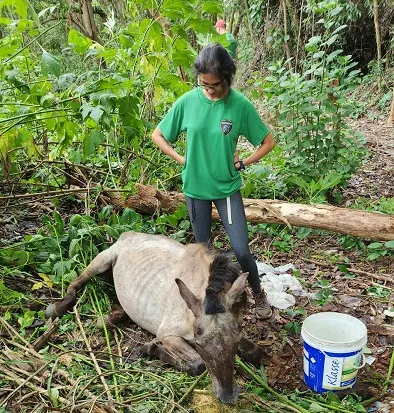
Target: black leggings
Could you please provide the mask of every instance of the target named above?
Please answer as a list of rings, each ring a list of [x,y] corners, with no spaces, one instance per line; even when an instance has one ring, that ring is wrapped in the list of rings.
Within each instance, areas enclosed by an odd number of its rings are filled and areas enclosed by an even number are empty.
[[[249,272],[248,281],[255,294],[261,290],[259,276],[256,264],[250,251],[248,243],[248,233],[245,212],[240,192],[238,191],[228,198],[219,199],[211,201],[192,198],[185,196],[185,198],[188,209],[195,238],[197,242],[209,244],[211,239],[212,202],[214,203],[230,240],[231,245],[237,259],[241,267],[244,272]]]

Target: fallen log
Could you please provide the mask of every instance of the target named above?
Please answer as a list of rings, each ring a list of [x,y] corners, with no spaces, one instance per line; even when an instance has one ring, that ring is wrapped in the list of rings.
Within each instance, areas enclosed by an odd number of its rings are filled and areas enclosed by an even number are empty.
[[[382,241],[394,240],[394,215],[337,207],[329,205],[317,204],[312,205],[292,203],[284,201],[261,199],[244,199],[246,217],[248,221],[256,223],[269,223],[284,224],[290,227],[295,226],[324,230]],[[129,207],[142,214],[153,214],[161,210],[172,212],[184,201],[183,194],[176,192],[162,192],[151,186],[137,185],[137,193],[124,198],[121,194],[114,192],[106,192],[112,204],[122,208]],[[219,219],[218,213],[214,207],[213,212],[213,219]]]

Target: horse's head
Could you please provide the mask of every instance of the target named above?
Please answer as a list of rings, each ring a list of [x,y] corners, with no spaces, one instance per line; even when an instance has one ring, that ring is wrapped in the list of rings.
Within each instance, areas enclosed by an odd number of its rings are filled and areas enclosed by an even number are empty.
[[[210,282],[206,291],[206,295],[204,300],[197,298],[180,279],[176,280],[182,297],[195,317],[194,331],[195,349],[204,361],[212,379],[214,393],[218,400],[228,404],[235,403],[238,397],[238,391],[234,376],[234,368],[235,358],[242,335],[242,316],[240,309],[246,302],[246,298],[243,294],[247,283],[247,273],[242,273],[239,277],[237,271],[235,280],[230,284],[228,277],[222,285],[222,289],[217,287],[221,284],[217,282]],[[211,275],[213,270],[211,265]]]

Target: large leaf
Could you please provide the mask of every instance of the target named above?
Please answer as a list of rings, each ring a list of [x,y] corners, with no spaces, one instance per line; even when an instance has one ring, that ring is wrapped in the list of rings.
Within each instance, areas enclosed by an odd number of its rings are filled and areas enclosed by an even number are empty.
[[[186,15],[193,12],[193,8],[191,7],[189,3],[183,0],[164,0],[163,4],[162,13],[163,15],[172,19],[181,19],[186,17]]]
[[[125,126],[133,125],[135,119],[138,118],[139,109],[138,108],[139,100],[135,96],[127,95],[119,100],[119,114]]]
[[[67,73],[60,76],[57,83],[58,87],[60,90],[64,90],[70,87],[73,83],[75,79],[75,74],[73,73]]]
[[[5,72],[5,76],[9,82],[13,85],[18,89],[26,93],[30,93],[30,89],[25,83],[18,79],[18,77],[20,74],[18,69],[15,69]]]
[[[104,112],[104,111],[101,105],[98,105],[92,109],[90,113],[90,117],[98,124],[100,122],[100,118],[101,118]]]
[[[175,65],[183,66],[187,66],[191,65],[195,58],[195,56],[194,52],[191,48],[186,40],[182,39],[177,39],[174,44],[174,49],[172,58]]]
[[[89,48],[92,44],[92,40],[84,36],[80,33],[77,31],[73,29],[72,28],[69,32],[68,38],[68,42],[74,49],[78,54],[84,54]]]
[[[89,156],[94,153],[97,149],[99,145],[104,139],[104,135],[97,129],[95,129],[88,135],[84,137],[83,146],[83,155],[85,158]]]
[[[212,14],[218,14],[222,13],[223,9],[223,3],[215,0],[207,0],[209,1],[205,1],[202,5],[202,10],[205,12]]]
[[[326,42],[326,46],[327,44],[328,46],[332,44],[336,41],[339,36],[339,34],[335,34],[329,38]]]
[[[24,147],[27,153],[30,157],[34,157],[38,156],[38,151],[33,137],[32,130],[26,127],[22,128],[18,131],[18,144]]]
[[[18,16],[22,18],[22,19],[26,19],[27,17],[27,13],[29,6],[28,1],[26,0],[2,0],[0,3],[0,9],[4,8],[13,7],[14,7]]]
[[[59,78],[61,71],[61,65],[59,61],[56,57],[49,53],[45,51],[44,51],[42,55],[41,62],[41,68],[43,75],[47,76],[50,74],[52,74]]]
[[[212,22],[208,20],[194,19],[190,19],[188,22],[188,28],[192,28],[195,32],[200,33],[206,34],[214,32],[214,28]],[[225,35],[222,36],[225,38]]]
[[[321,36],[314,36],[310,38],[308,42],[305,46],[305,50],[313,52],[317,51],[317,46],[322,40]]]
[[[107,113],[111,113],[111,112],[116,106],[117,101],[117,97],[115,94],[105,92],[107,93],[104,93],[99,96],[99,100],[102,107],[103,108],[104,108]]]

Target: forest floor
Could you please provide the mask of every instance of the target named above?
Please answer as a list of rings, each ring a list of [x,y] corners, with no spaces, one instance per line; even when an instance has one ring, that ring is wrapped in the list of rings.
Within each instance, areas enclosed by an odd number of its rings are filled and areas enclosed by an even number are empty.
[[[368,347],[371,351],[370,363],[360,370],[354,391],[365,399],[378,395],[386,377],[394,344],[394,318],[383,313],[394,303],[394,263],[387,256],[370,262],[355,248],[346,250],[339,241],[340,235],[314,232],[306,238],[298,241],[286,252],[272,245],[272,241],[264,234],[255,233],[251,242],[251,247],[258,260],[266,262],[275,267],[290,263],[294,265],[304,288],[310,292],[318,293],[316,300],[298,296],[292,312],[285,312],[275,309],[272,318],[267,321],[255,320],[251,312],[245,315],[244,328],[247,336],[262,345],[267,355],[264,365],[269,385],[277,391],[291,392],[297,389],[301,391],[308,389],[303,380],[303,346],[299,331],[303,319],[308,315],[323,311],[335,311],[352,315],[365,323],[368,330]],[[350,185],[343,193],[345,207],[355,205],[362,199],[368,198],[372,204],[381,197],[394,197],[394,129],[387,126],[384,120],[366,117],[351,121],[352,127],[368,137],[369,159],[352,179]],[[0,228],[0,244],[19,241],[26,233],[36,233],[38,218],[45,210],[45,204],[30,205],[30,209],[24,219],[9,220],[9,212],[0,217],[4,224]],[[121,346],[128,349],[131,358],[136,357],[138,346],[151,337],[130,321],[123,326],[123,339]],[[394,393],[392,387],[387,397],[374,406],[371,412],[382,413],[394,412]],[[345,262],[357,272],[343,272],[343,268],[337,264]],[[295,331],[285,333],[285,327],[289,322],[293,323]],[[104,349],[106,340],[98,338],[95,349],[102,343]],[[51,340],[66,340],[59,332],[59,337],[53,336]],[[248,380],[238,370],[240,380]],[[217,237],[223,237],[219,225]],[[271,251],[269,258],[266,251]]]

